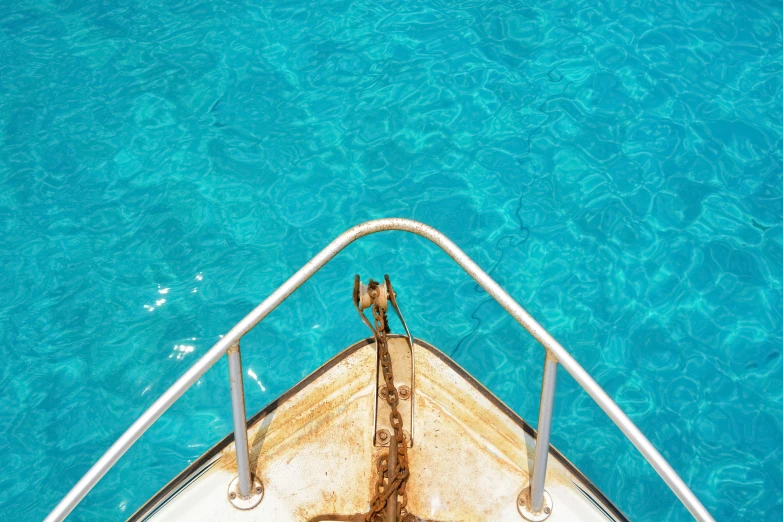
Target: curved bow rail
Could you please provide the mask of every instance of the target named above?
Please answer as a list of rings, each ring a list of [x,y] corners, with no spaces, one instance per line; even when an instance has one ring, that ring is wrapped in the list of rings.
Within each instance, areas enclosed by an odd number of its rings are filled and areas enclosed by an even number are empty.
[[[45,522],[62,521],[118,460],[163,413],[232,347],[237,348],[240,338],[254,327],[321,268],[346,247],[357,239],[377,232],[394,230],[409,232],[428,239],[442,249],[481,286],[544,347],[547,353],[544,371],[536,451],[531,486],[534,505],[538,495],[543,493],[543,478],[545,474],[555,370],[559,362],[618,427],[657,472],[695,519],[701,522],[714,522],[713,518],[703,505],[665,459],[632,421],[578,362],[520,305],[454,243],[434,228],[413,220],[398,218],[386,218],[366,222],[345,231],[314,257],[237,324],[147,409],[101,457],[75,485],[46,518]],[[233,393],[235,426],[244,426],[244,403],[240,388],[239,398]],[[238,419],[238,402],[240,402],[242,418]],[[536,477],[541,477],[537,493]],[[538,447],[542,448],[543,456],[539,456]],[[238,349],[229,354],[238,353]]]

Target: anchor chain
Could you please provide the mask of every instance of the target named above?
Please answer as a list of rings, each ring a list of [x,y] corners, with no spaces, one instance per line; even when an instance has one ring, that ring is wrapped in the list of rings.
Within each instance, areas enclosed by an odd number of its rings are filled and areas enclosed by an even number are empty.
[[[380,457],[377,462],[376,469],[378,476],[375,486],[375,494],[371,502],[370,509],[364,518],[365,522],[396,522],[417,519],[405,511],[407,503],[406,486],[410,476],[408,464],[407,445],[403,430],[403,420],[398,410],[399,394],[395,385],[391,357],[388,350],[387,335],[390,331],[385,308],[378,303],[378,299],[380,283],[371,279],[366,289],[373,302],[371,307],[374,325],[370,325],[360,308],[356,298],[354,299],[360,314],[373,332],[378,350],[378,355],[386,389],[385,398],[391,410],[390,417],[393,434],[389,446],[389,453]],[[393,290],[387,276],[386,280],[389,296]],[[392,507],[392,514],[387,507],[391,502]]]
[[[376,463],[377,478],[374,495],[370,503],[370,510],[366,513],[359,513],[352,515],[321,515],[311,518],[308,522],[344,521],[349,522],[439,522],[434,520],[421,518],[407,511],[406,485],[410,477],[407,446],[403,430],[403,420],[398,410],[399,393],[394,383],[394,377],[387,336],[390,332],[386,312],[389,302],[395,310],[406,332],[411,350],[413,350],[413,340],[396,302],[396,295],[388,277],[381,283],[371,280],[365,288],[356,274],[353,295],[354,304],[363,321],[371,330],[375,339],[381,368],[385,384],[385,393],[379,395],[385,398],[390,408],[390,421],[394,432],[389,445],[389,452],[379,457]],[[367,308],[371,308],[373,320],[371,323],[362,311]]]

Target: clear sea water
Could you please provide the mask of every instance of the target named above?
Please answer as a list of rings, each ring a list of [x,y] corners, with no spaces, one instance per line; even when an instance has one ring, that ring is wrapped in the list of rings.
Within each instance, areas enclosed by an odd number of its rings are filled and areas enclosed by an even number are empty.
[[[0,466],[0,520],[39,521],[134,419],[227,330],[343,229],[371,218],[402,215],[439,227],[480,263],[564,344],[631,416],[720,521],[783,520],[783,68],[783,10],[777,1],[682,0],[678,2],[546,1],[371,2],[76,1],[0,0]],[[420,239],[390,232],[355,244],[247,337],[244,347],[249,410],[261,408],[347,344],[368,335],[349,303],[353,275],[391,274],[414,334],[439,346],[535,426],[543,351],[442,254]],[[74,512],[73,520],[123,520],[179,471],[231,430],[226,363],[222,361],[141,439]],[[649,466],[567,374],[560,372],[553,442],[635,521],[690,520],[686,512]]]

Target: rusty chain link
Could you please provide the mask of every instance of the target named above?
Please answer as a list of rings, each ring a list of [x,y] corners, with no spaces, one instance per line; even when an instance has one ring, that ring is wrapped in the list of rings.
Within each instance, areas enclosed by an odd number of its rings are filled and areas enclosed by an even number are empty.
[[[376,469],[378,476],[375,486],[375,494],[371,502],[370,511],[365,515],[364,522],[389,522],[383,513],[392,496],[396,494],[396,521],[402,521],[403,517],[408,518],[405,509],[407,502],[407,498],[405,490],[409,475],[407,445],[403,431],[403,420],[398,410],[399,396],[394,380],[391,357],[389,353],[387,335],[390,331],[385,310],[380,307],[375,300],[378,294],[379,283],[371,279],[368,285],[368,291],[373,298],[372,311],[374,322],[373,332],[376,342],[381,367],[386,388],[386,400],[391,410],[390,421],[394,432],[389,445],[389,453],[378,458]],[[392,451],[397,451],[396,465],[393,470],[389,470],[389,461],[392,455]],[[390,287],[387,292],[393,291]]]
[[[380,393],[381,397],[385,398],[391,410],[390,420],[394,433],[389,445],[389,452],[379,457],[376,463],[377,478],[369,512],[352,515],[322,515],[309,519],[309,522],[336,521],[357,522],[438,522],[433,520],[421,518],[411,513],[406,509],[407,503],[406,487],[410,474],[408,463],[407,443],[403,430],[403,420],[397,408],[400,399],[398,390],[395,385],[391,357],[389,353],[387,335],[390,331],[385,308],[380,306],[378,302],[380,283],[371,279],[366,287],[367,293],[372,300],[373,323],[370,322],[362,311],[368,305],[362,305],[361,285],[360,278],[356,275],[354,285],[353,301],[360,316],[373,333],[376,343],[381,368],[385,384],[385,393]],[[398,312],[395,295],[389,277],[385,276],[387,297]],[[394,469],[388,468],[391,459]],[[396,459],[393,458],[393,451],[396,451]],[[413,343],[411,339],[411,349],[413,351]]]

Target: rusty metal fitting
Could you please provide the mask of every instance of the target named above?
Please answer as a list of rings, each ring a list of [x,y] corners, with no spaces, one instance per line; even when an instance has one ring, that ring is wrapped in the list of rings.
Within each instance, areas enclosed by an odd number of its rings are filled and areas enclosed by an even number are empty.
[[[403,385],[399,387],[398,391],[398,395],[401,400],[408,400],[411,396],[411,391],[409,387],[404,385]]]
[[[368,284],[361,283],[357,275],[355,280],[354,299],[357,308],[361,311],[371,307],[375,304],[379,306],[384,311],[388,309],[388,296],[387,285],[375,281],[371,279]]]
[[[378,393],[379,397],[383,399],[387,399],[388,395],[388,390],[386,386],[382,386],[378,389]]]

